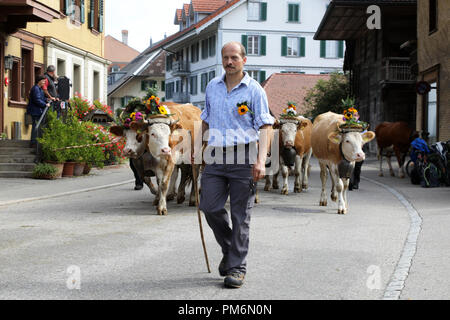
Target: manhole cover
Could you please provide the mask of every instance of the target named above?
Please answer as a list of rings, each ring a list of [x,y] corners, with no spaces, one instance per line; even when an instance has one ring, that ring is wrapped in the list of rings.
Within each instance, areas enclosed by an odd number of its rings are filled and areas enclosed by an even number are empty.
[[[276,207],[272,210],[278,211],[292,213],[321,213],[325,212],[323,210],[313,209],[304,208],[286,207]]]

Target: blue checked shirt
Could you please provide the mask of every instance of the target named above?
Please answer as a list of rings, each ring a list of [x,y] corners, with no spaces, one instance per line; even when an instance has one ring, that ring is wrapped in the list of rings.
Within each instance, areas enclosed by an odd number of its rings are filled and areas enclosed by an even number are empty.
[[[208,145],[216,147],[226,147],[258,141],[259,139],[259,129],[265,125],[273,125],[275,120],[270,114],[268,104],[268,100],[265,92],[258,82],[245,73],[244,77],[240,83],[228,93],[225,81],[225,75],[213,79],[208,85],[206,91],[206,99],[205,108],[201,115],[201,119],[209,124],[210,134]],[[237,103],[247,102],[250,111],[243,115],[239,115]]]

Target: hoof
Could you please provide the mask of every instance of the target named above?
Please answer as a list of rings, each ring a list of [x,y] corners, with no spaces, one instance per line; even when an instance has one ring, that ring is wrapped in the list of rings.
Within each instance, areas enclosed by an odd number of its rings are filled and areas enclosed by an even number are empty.
[[[405,175],[400,175],[399,177],[400,179],[404,179],[405,177]]]
[[[196,207],[196,202],[194,201],[190,201],[189,204],[190,207]]]
[[[177,194],[171,194],[166,197],[166,201],[171,201],[175,199],[176,195]]]
[[[275,190],[278,190],[279,189],[279,185],[277,184],[275,184],[271,187]]]
[[[255,200],[255,204],[259,204],[260,202],[260,201],[259,197],[256,197]]]
[[[265,186],[264,189],[264,191],[270,191],[270,186]]]
[[[334,202],[336,202],[338,198],[337,194],[332,194],[331,196],[331,200]]]
[[[395,173],[390,173],[390,175],[391,177],[395,177]]]
[[[282,195],[288,195],[289,193],[288,189],[287,188],[283,188],[281,192]]]
[[[384,174],[383,173],[379,173],[378,176],[380,177],[384,177]]]
[[[320,201],[320,202],[319,206],[323,206],[326,207],[327,205],[327,201]]]
[[[294,193],[302,193],[303,190],[302,187],[295,187],[294,189]]]
[[[163,216],[169,215],[168,214],[167,208],[158,208],[158,215]]]
[[[185,197],[183,196],[179,197],[177,199],[177,204],[181,204],[184,203],[185,199]]]
[[[308,189],[308,185],[306,184],[302,184],[302,188],[306,190]]]
[[[339,209],[338,212],[338,214],[345,215],[347,212],[347,210],[345,209]]]

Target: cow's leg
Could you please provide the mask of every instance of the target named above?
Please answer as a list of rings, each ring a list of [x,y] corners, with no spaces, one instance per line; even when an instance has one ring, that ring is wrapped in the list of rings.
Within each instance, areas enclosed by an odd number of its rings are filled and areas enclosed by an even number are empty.
[[[309,183],[310,165],[310,161],[312,154],[312,148],[305,156],[305,157],[303,161],[303,168],[302,168],[304,172],[303,173],[302,188],[304,189],[308,189]]]
[[[160,176],[159,195],[160,195],[159,202],[157,209],[158,214],[161,215],[167,215],[167,205],[166,198],[171,178],[175,165],[171,160],[167,161],[167,165],[165,166],[165,170],[159,169],[157,171]]]
[[[331,199],[334,203],[335,202],[338,200],[338,194],[336,190],[336,184],[337,182],[334,175],[333,175],[330,167],[327,167],[330,173],[330,178],[332,183],[331,194]]]
[[[177,203],[180,204],[184,202],[185,200],[185,191],[187,184],[189,181],[190,172],[192,169],[192,167],[188,165],[182,165],[180,166],[181,170],[181,176],[180,183],[178,188],[177,197]]]
[[[348,211],[348,199],[347,194],[348,196],[348,190],[350,182],[350,179],[342,179],[344,188],[343,193],[344,200],[345,206],[346,211],[342,214],[346,214]]]
[[[168,190],[167,201],[171,201],[175,199],[177,195],[176,188],[176,183],[178,178],[178,174],[179,168],[176,166],[175,166],[171,177],[169,186]]]
[[[144,176],[144,181],[147,186],[148,186],[150,190],[153,195],[156,195],[158,191],[157,188],[155,188],[154,184],[152,182],[151,177],[147,176],[145,178]]]
[[[394,177],[395,175],[394,171],[392,167],[391,160],[391,155],[387,155],[387,160],[389,168],[390,174],[390,175]]]
[[[302,191],[302,184],[303,176],[302,172],[303,166],[303,155],[297,155],[295,161],[295,179],[294,192],[297,193],[301,193]]]
[[[405,176],[405,174],[403,168],[403,162],[402,155],[399,148],[395,147],[394,148],[394,149],[397,159],[399,167],[399,172],[398,174],[399,178],[404,178]]]
[[[338,166],[333,165],[330,169],[330,174],[335,181],[336,188],[338,199],[338,214],[346,214],[347,211],[346,204],[344,197],[344,183],[340,177],[339,178],[339,173],[337,167]]]
[[[320,176],[322,184],[322,188],[320,200],[320,206],[327,206],[327,205],[326,184],[328,175],[328,170],[326,164],[323,163],[319,161],[320,169]]]
[[[161,169],[156,169],[155,172],[156,179],[157,181],[157,185],[158,187],[156,195],[154,200],[153,205],[156,206],[159,204],[160,198],[160,182],[161,184],[160,176],[162,176],[162,174],[161,173],[159,177],[158,174],[158,170],[160,170]]]
[[[266,181],[264,189],[264,191],[270,191],[271,187],[271,182],[272,184],[271,177],[270,175],[266,175],[265,179]]]
[[[278,171],[275,174],[274,172],[272,184],[272,189],[277,190],[279,189],[278,175],[279,175],[281,168],[280,170],[281,166],[281,164],[280,162],[280,167]]]
[[[289,170],[288,166],[284,165],[284,163],[280,163],[283,180],[283,187],[280,194],[287,195],[289,194],[289,187],[288,182],[289,174]]]

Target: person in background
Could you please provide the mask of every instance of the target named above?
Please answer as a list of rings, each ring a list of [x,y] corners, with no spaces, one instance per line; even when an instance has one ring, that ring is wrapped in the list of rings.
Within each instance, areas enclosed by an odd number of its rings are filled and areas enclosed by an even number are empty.
[[[29,102],[27,108],[27,113],[32,116],[32,129],[30,146],[35,148],[37,141],[36,142],[37,133],[35,129],[37,124],[39,120],[42,115],[45,108],[50,105],[46,100],[43,88],[44,87],[46,78],[43,76],[38,76],[35,81],[35,85],[31,88],[29,96]]]
[[[53,107],[53,111],[56,111],[59,119],[61,114],[61,110],[59,105],[58,102],[60,101],[58,96],[57,85],[57,78],[55,70],[56,70],[54,66],[53,65],[49,65],[47,69],[47,71],[44,75],[46,79],[45,83],[43,87],[43,88],[45,95],[50,102]]]

